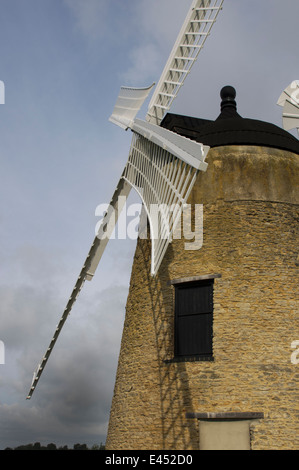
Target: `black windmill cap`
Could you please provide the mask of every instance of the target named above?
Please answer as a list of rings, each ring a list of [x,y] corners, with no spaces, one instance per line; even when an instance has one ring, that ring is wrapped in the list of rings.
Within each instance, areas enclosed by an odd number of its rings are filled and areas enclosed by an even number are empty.
[[[268,122],[242,117],[237,113],[236,91],[233,86],[227,85],[222,88],[220,92],[221,101],[220,108],[221,112],[215,120],[210,120],[168,113],[161,123],[161,126],[186,137],[211,147],[215,147],[231,145],[248,145],[270,147],[289,151],[294,153],[299,154],[299,140],[294,136],[280,127]]]

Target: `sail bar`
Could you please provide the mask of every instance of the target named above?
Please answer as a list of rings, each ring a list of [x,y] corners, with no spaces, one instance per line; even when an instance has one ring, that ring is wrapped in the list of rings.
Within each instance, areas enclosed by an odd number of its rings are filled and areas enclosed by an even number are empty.
[[[209,147],[187,138],[169,130],[142,120],[136,119],[131,126],[132,131],[145,137],[149,140],[188,164],[193,167],[205,171],[207,168],[207,164],[205,161],[209,148]]]
[[[165,114],[169,109],[173,101],[176,97],[187,76],[201,51],[222,6],[224,0],[193,0],[193,1],[164,69],[149,104],[146,120],[159,126]]]
[[[34,373],[32,383],[26,399],[30,399],[36,387],[60,333],[71,311],[84,284],[85,280],[91,280],[99,263],[114,228],[117,222],[119,215],[130,192],[131,187],[124,179],[120,179],[113,196],[107,211],[103,218],[97,234],[93,242],[67,304],[60,320],[56,328],[51,341],[41,361],[38,365]]]

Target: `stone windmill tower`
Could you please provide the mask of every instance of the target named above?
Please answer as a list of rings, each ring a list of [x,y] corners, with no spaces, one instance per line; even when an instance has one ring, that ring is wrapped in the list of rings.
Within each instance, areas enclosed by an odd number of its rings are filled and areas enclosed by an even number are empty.
[[[234,88],[225,86],[222,91],[221,113],[214,122],[179,115],[167,114],[161,126],[201,142],[211,147],[206,160],[208,164],[206,172],[199,173],[188,200],[191,206],[203,204],[203,243],[200,250],[186,250],[184,239],[172,240],[155,278],[150,275],[150,240],[138,240],[133,266],[107,441],[107,449],[249,449],[298,448],[298,385],[295,366],[291,361],[291,343],[298,338],[298,264],[299,142],[294,136],[272,124],[241,117],[237,112]]]
[[[194,0],[151,100],[145,122],[135,117],[152,88],[136,89],[122,88],[110,121],[133,131],[133,138],[128,160],[111,201],[111,211],[106,214],[49,347],[37,369],[27,399],[32,396],[60,332],[86,279],[91,280],[131,187],[140,194],[148,220],[149,235],[138,239],[132,271],[122,340],[106,445],[106,449],[243,449],[298,448],[298,396],[295,365],[291,359],[291,346],[298,337],[298,186],[299,142],[295,137],[273,124],[241,117],[237,112],[236,93],[232,87],[224,87],[221,92],[221,112],[215,121],[170,114],[169,108],[203,45],[222,5],[222,1]],[[296,120],[298,105],[283,97],[284,117],[288,125]],[[194,236],[195,245],[183,236],[186,219],[189,233]],[[162,207],[158,219],[150,209],[152,205]],[[184,219],[185,207],[189,208],[191,216]],[[173,210],[170,224],[167,210],[170,206]]]

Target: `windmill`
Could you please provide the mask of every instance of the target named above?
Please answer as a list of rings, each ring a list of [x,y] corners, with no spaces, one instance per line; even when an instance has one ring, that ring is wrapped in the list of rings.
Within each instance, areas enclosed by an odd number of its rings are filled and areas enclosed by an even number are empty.
[[[283,107],[283,125],[285,130],[289,130],[297,128],[299,134],[299,80],[295,80],[286,88],[280,96],[277,103],[278,105]]]
[[[128,160],[124,168],[111,200],[110,204],[97,233],[51,341],[40,363],[35,370],[27,399],[31,398],[60,333],[82,288],[85,281],[92,279],[130,191],[133,187],[140,196],[148,218],[152,243],[151,264],[151,274],[155,277],[168,246],[184,205],[191,191],[199,171],[205,171],[207,167],[205,160],[209,147],[193,141],[161,127],[160,123],[176,97],[206,41],[221,9],[224,0],[193,0],[178,36],[150,101],[145,120],[136,119],[136,115],[155,85],[144,88],[121,87],[110,121],[126,130],[130,129],[133,134]],[[160,223],[151,215],[150,208],[153,203],[163,208]],[[175,209],[170,222],[166,208],[171,206]]]

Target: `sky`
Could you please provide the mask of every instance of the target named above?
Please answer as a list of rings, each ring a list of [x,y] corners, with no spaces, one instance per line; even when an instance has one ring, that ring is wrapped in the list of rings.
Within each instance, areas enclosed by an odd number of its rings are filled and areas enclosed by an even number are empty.
[[[118,358],[129,282],[136,240],[110,240],[93,281],[86,283],[68,319],[31,400],[26,400],[34,370],[44,354],[67,302],[93,240],[98,219],[94,212],[99,204],[109,203],[128,156],[131,135],[108,121],[121,85],[141,87],[157,82],[192,0],[0,0],[0,80],[5,84],[5,103],[0,106],[0,340],[4,344],[5,359],[0,366],[0,449],[37,442],[45,445],[52,442],[58,446],[85,443],[89,446],[105,442]],[[282,109],[276,103],[282,91],[294,80],[299,79],[298,60],[298,29],[299,3],[295,0],[276,0],[224,0],[223,8],[201,53],[172,107],[171,112],[215,120],[220,111],[220,89],[230,84],[237,89],[238,112],[244,117],[263,120],[282,126]],[[132,193],[128,203],[139,201]]]

